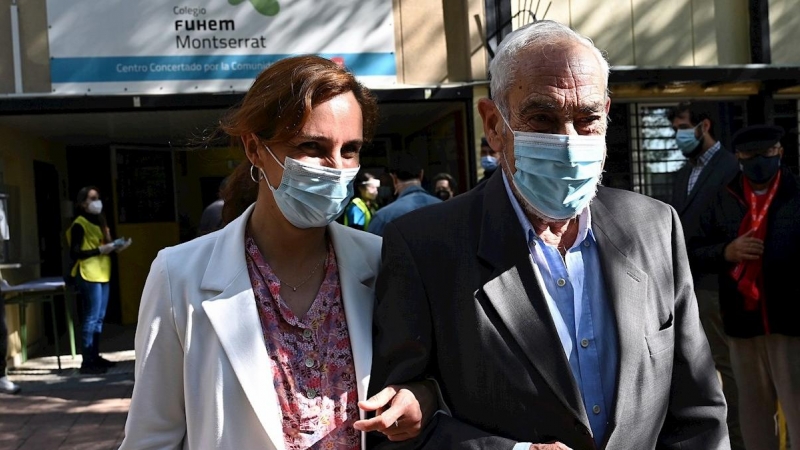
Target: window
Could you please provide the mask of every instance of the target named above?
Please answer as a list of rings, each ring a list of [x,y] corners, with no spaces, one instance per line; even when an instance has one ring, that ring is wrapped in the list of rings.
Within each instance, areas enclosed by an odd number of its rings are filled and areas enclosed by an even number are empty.
[[[632,135],[632,148],[631,163],[632,187],[634,191],[668,202],[671,196],[674,173],[685,164],[686,159],[678,149],[674,139],[674,132],[667,117],[668,110],[676,104],[629,104]]]

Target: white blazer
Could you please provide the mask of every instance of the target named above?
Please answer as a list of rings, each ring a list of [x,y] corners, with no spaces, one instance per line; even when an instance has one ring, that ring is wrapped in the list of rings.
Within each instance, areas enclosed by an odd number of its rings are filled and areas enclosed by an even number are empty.
[[[256,449],[283,450],[285,446],[278,400],[273,384],[272,373],[245,259],[245,229],[252,207],[220,231],[160,251],[153,262],[142,295],[135,341],[135,384],[121,449]],[[337,259],[342,295],[351,343],[360,401],[366,398],[372,355],[372,316],[374,300],[374,285],[380,262],[381,238],[333,223],[327,228]]]

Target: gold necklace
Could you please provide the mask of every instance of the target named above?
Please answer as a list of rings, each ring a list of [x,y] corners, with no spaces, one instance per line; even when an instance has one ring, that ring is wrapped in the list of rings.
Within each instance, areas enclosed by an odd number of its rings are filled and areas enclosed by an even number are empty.
[[[303,281],[295,286],[292,285],[282,280],[276,275],[275,275],[278,280],[281,284],[285,285],[291,288],[293,292],[296,292],[298,288],[302,286],[309,281],[322,264],[327,258],[327,252],[326,256],[320,261]]]

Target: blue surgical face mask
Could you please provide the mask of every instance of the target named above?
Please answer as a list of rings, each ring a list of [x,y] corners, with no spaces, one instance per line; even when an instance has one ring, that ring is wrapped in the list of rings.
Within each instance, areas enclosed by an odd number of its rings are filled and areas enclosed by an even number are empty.
[[[503,116],[506,126],[513,132],[514,140],[515,172],[513,176],[514,185],[531,206],[547,219],[558,220],[565,220],[573,218],[583,210],[595,196],[602,172],[605,153],[605,136],[544,134],[540,133],[513,131]]]
[[[286,219],[296,227],[304,229],[326,226],[338,217],[343,211],[353,196],[353,181],[358,172],[359,168],[345,169],[334,169],[305,163],[286,157],[283,165],[276,157],[269,148],[265,146],[266,150],[284,170],[279,187],[274,189],[261,168],[261,174],[273,194],[278,207]]]
[[[481,156],[481,164],[482,168],[486,171],[492,171],[496,169],[498,164],[497,158],[492,156]]]
[[[680,129],[676,131],[675,140],[678,148],[684,156],[689,157],[695,156],[700,148],[700,139],[695,136],[696,127],[689,129]]]

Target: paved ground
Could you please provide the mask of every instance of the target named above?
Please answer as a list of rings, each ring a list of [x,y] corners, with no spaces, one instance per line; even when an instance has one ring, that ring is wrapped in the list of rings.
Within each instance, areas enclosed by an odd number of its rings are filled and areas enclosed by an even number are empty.
[[[33,358],[20,367],[10,370],[9,378],[22,386],[22,392],[17,395],[0,394],[0,450],[102,450],[117,449],[122,440],[133,386],[134,355],[133,350],[133,327],[106,326],[104,340],[101,346],[103,356],[119,363],[102,376],[79,374],[80,356],[73,361],[69,355],[62,356],[62,372],[57,371],[56,357]]]

